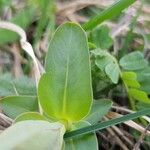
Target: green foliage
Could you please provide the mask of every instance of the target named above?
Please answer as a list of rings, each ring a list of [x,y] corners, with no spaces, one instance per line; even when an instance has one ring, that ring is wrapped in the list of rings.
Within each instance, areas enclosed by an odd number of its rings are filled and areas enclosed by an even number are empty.
[[[136,73],[132,72],[122,72],[122,78],[124,82],[125,82],[128,87],[133,88],[140,88],[140,85],[138,81],[137,82],[137,77]]]
[[[135,51],[137,52],[133,52],[128,54],[121,58],[119,64],[120,62],[121,67],[126,70],[139,70],[144,68],[148,66],[148,63],[144,58],[143,54],[141,52]]]
[[[65,129],[63,125],[59,123],[50,123],[46,121],[21,121],[23,122],[19,122],[14,125],[10,127],[2,133],[1,132],[0,139],[1,150],[14,150],[18,149],[23,150],[29,150],[33,149],[40,150],[45,150],[51,148],[49,149],[57,150],[61,150],[63,140],[63,136],[65,132]],[[36,143],[35,141],[36,138]]]
[[[150,105],[150,100],[145,92],[135,89],[130,89],[129,91],[129,95],[133,97],[134,99],[145,103],[149,103]]]
[[[150,85],[149,87],[150,83],[150,67],[147,67],[143,69],[138,71],[137,74],[137,78],[140,83],[141,87],[140,89],[144,91],[148,94],[150,94]]]
[[[38,92],[40,103],[43,109],[48,116],[53,119],[62,120],[70,122],[75,122],[80,120],[87,115],[90,109],[92,101],[91,78],[89,58],[88,45],[85,33],[84,32],[81,27],[76,24],[72,23],[65,23],[58,28],[53,37],[50,43],[49,49],[47,55],[45,68],[47,73],[43,75],[39,81]]]
[[[120,71],[119,66],[115,57],[114,58],[111,54],[104,50],[97,49],[91,52],[95,55],[95,63],[99,69],[103,70],[101,71],[105,71],[105,72],[109,78],[110,78],[112,82],[116,84],[117,83],[118,83]]]
[[[35,95],[36,97],[36,89],[34,81],[29,78],[25,76],[20,77],[22,78],[15,79],[9,74],[3,74],[5,75],[0,75],[0,94],[1,98],[3,96],[18,95],[24,95],[33,96]]]
[[[97,47],[97,48],[106,49],[110,48],[112,46],[113,42],[113,41],[109,34],[110,30],[108,27],[109,26],[103,25],[99,27],[98,27],[94,30],[91,32],[90,37],[90,41],[94,43]]]
[[[0,100],[0,106],[5,114],[14,119],[15,118],[22,113],[32,111],[38,111],[37,97],[31,96],[8,96],[10,97],[6,97]]]
[[[9,74],[0,75],[0,97],[3,97],[0,101],[0,106],[5,114],[9,117],[14,119],[14,125],[3,132],[0,136],[0,145],[2,150],[16,149],[34,149],[81,150],[98,150],[98,144],[95,132],[106,128],[150,113],[150,101],[149,97],[150,91],[150,69],[148,61],[144,57],[149,46],[149,35],[146,33],[133,33],[134,29],[140,10],[132,20],[129,27],[130,30],[127,35],[123,34],[123,37],[117,36],[112,39],[111,35],[116,29],[110,30],[111,28],[106,25],[99,25],[109,19],[114,19],[115,16],[123,15],[122,11],[137,0],[119,0],[109,7],[102,11],[98,11],[98,15],[91,19],[86,23],[81,26],[86,30],[91,30],[88,34],[88,40],[84,31],[78,24],[72,23],[65,23],[58,28],[51,39],[50,43],[46,43],[54,31],[55,23],[59,24],[59,18],[55,20],[56,12],[54,0],[28,0],[28,7],[24,7],[21,11],[15,8],[10,0],[6,1],[0,0],[0,13],[4,11],[3,6],[11,7],[11,13],[16,14],[11,17],[10,21],[20,26],[25,30],[31,25],[32,34],[26,34],[31,37],[29,39],[37,53],[38,58],[43,58],[43,52],[39,54],[41,45],[49,45],[45,63],[45,73],[42,75],[37,88],[33,81],[26,77],[15,79]],[[139,109],[144,109],[135,113],[126,115],[122,117],[103,122],[99,122],[102,118],[108,112],[112,105],[112,101],[103,97],[109,97],[122,101],[122,98],[129,99],[131,108],[136,111]],[[4,44],[9,44],[7,48],[11,48],[11,43],[18,40],[17,34],[6,30],[0,29],[0,46],[5,49]],[[141,36],[145,42],[135,38]],[[93,91],[91,81],[91,71],[92,69]],[[132,45],[135,39],[137,43]],[[96,100],[93,101],[93,93]],[[120,22],[117,30],[120,29]],[[135,45],[140,42],[140,46]],[[59,8],[58,10],[58,18],[59,16]],[[57,123],[51,123],[57,121]],[[89,9],[94,9],[90,7]]]
[[[147,92],[149,89],[148,85],[147,84],[149,83],[148,76],[150,70],[148,69],[149,67],[148,61],[145,59],[143,53],[139,52],[140,51],[136,51],[131,53],[130,53],[121,58],[119,64],[120,62],[121,67],[125,70],[130,70],[130,72],[123,72],[122,74],[122,78],[125,84],[129,89],[127,91],[130,98],[130,101],[136,100],[145,103],[150,103],[150,99],[148,97],[148,92]],[[135,104],[132,104],[132,107],[135,107]],[[148,89],[146,88],[148,87]]]

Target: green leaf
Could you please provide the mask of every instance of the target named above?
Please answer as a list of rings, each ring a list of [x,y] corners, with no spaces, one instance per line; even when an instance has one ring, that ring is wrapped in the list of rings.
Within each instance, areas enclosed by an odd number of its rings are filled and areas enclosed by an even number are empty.
[[[110,59],[110,57],[106,55],[107,56],[101,56],[103,57],[99,56],[101,57],[96,57],[95,63],[99,69],[102,69],[100,70],[104,71],[107,65],[113,63],[113,61],[114,60]]]
[[[146,108],[148,108],[146,109],[150,108],[150,104],[141,102],[137,102],[139,103],[136,103],[136,107],[138,110],[142,110]]]
[[[64,150],[98,150],[98,144],[96,136],[94,133],[92,133],[85,135],[76,137],[71,139],[65,140],[65,146]],[[85,122],[79,122],[79,123],[74,125],[74,129],[76,129],[84,127],[89,125],[89,123]]]
[[[99,69],[100,68],[102,71],[106,71],[105,72],[109,78],[110,78],[112,82],[116,84],[117,83],[118,83],[120,73],[120,69],[117,61],[111,54],[106,51],[99,49],[95,49],[97,50],[93,50],[92,52],[95,56],[96,57],[95,62],[95,63]]]
[[[11,95],[16,95],[15,89],[12,83],[12,76],[10,74],[6,74],[2,75],[1,73],[0,78],[0,97]]]
[[[99,14],[93,18],[88,21],[87,23],[83,24],[83,28],[86,30],[90,30],[94,28],[103,22],[109,19],[111,19],[115,16],[118,15],[125,9],[135,2],[137,0],[118,0],[118,1],[114,3],[114,4],[107,8]]]
[[[125,82],[128,87],[133,88],[140,88],[140,84],[137,80],[137,76],[135,72],[122,72],[122,78],[124,82]]]
[[[64,136],[65,140],[71,138],[75,137],[81,135],[79,136],[84,135],[90,133],[92,133],[96,131],[104,129],[109,127],[115,125],[122,123],[126,121],[132,120],[145,115],[149,115],[150,113],[150,108],[148,109],[144,109],[135,113],[129,114],[122,117],[117,118],[109,120],[110,121],[106,121],[99,123],[98,123],[94,125],[89,126],[79,129],[78,129],[74,131],[67,132]]]
[[[117,63],[111,63],[107,65],[105,69],[106,74],[110,77],[111,81],[116,84],[118,83],[120,71],[119,67]]]
[[[46,118],[39,113],[35,112],[27,112],[22,114],[18,116],[17,115],[17,119],[16,117],[14,122],[16,123],[17,122],[28,120],[47,120],[48,122],[47,118]]]
[[[85,120],[91,124],[94,124],[101,120],[104,115],[107,114],[112,105],[112,101],[107,99],[101,99],[99,100],[95,100],[92,106],[92,108],[89,115],[83,120]]]
[[[119,64],[120,62],[121,67],[126,70],[139,70],[144,68],[148,66],[148,62],[144,59],[144,57],[142,53],[138,51],[136,51],[131,53],[130,53],[121,58]]]
[[[109,26],[103,25],[99,27],[92,31],[90,35],[90,39],[98,48],[107,49],[111,47],[113,43],[113,41],[109,34],[110,31],[108,27]]]
[[[18,25],[24,29],[26,29],[33,20],[35,13],[34,15],[34,10],[30,7],[26,8],[25,8],[18,12],[17,13],[14,17],[11,18],[10,22],[14,23]],[[20,37],[17,34],[11,31],[6,30],[4,29],[0,29],[0,45],[13,42],[17,40]]]
[[[131,96],[136,100],[141,101],[139,102],[149,103],[150,105],[150,100],[147,95],[144,91],[141,91],[137,89],[129,89],[128,93],[131,95],[129,96]]]
[[[18,79],[14,79],[10,74],[0,74],[0,97],[8,96],[13,95],[28,95],[32,96],[37,95],[36,93],[36,89],[35,82],[31,79],[25,76],[22,76],[22,77]]]
[[[16,79],[12,82],[16,90],[19,95],[23,95],[36,96],[37,95],[37,91],[35,82],[33,80],[26,76],[23,76],[21,77],[17,79]]]
[[[46,67],[45,65],[46,73],[40,79],[38,88],[38,92],[40,103],[43,109],[47,115],[54,119],[61,120],[66,120],[71,122],[75,122],[80,120],[87,115],[90,109],[92,101],[91,77],[88,46],[87,39],[85,33],[82,28],[78,25],[74,23],[65,23],[58,28],[53,37],[50,44],[46,59]]]
[[[21,121],[23,122],[19,122],[10,127],[0,134],[0,144],[1,150],[33,150],[31,149],[38,150],[46,150],[50,149],[55,150],[61,150],[63,141],[63,137],[65,130],[63,125],[59,123],[50,123],[46,121]],[[14,137],[15,135],[15,139]]]
[[[38,111],[37,97],[31,96],[9,96],[11,97],[6,97],[1,99],[0,102],[0,106],[5,114],[9,116],[9,117],[14,119],[15,118],[22,113],[30,111]]]
[[[144,68],[144,69],[137,72],[136,71],[138,80],[140,82],[141,88],[140,89],[144,91],[148,94],[150,94],[150,67],[146,67],[148,68]]]

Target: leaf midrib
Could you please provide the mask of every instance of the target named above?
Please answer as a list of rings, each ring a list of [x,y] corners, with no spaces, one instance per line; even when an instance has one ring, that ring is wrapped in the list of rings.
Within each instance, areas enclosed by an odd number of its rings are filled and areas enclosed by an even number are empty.
[[[65,117],[66,115],[66,111],[67,97],[67,90],[68,82],[69,70],[69,66],[70,56],[68,51],[67,60],[66,69],[65,78],[65,82],[63,96],[63,103],[62,112]],[[68,39],[70,39],[68,43],[69,47],[70,50],[71,48],[72,34],[72,27],[70,27],[71,29],[70,34],[70,38]]]

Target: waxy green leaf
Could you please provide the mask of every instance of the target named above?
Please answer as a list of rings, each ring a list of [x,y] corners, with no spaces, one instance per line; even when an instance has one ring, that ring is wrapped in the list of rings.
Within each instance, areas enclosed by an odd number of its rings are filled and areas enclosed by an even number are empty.
[[[0,149],[3,150],[46,150],[50,149],[51,150],[61,150],[62,148],[63,138],[64,132],[65,134],[65,129],[63,125],[59,123],[50,123],[46,121],[21,121],[23,122],[19,122],[13,125],[0,134]]]
[[[85,33],[82,28],[78,25],[74,23],[65,23],[58,28],[53,37],[50,43],[46,59],[46,66],[45,64],[46,73],[40,79],[38,88],[38,92],[40,103],[45,113],[50,117],[57,120],[66,120],[72,122],[78,121],[87,115],[90,109],[92,101],[91,77],[90,67],[89,54],[87,38]]]
[[[9,117],[14,119],[15,118],[22,113],[32,111],[38,111],[38,108],[37,97],[33,96],[8,96],[10,97],[6,97],[0,100],[0,106],[5,114],[9,116]]]

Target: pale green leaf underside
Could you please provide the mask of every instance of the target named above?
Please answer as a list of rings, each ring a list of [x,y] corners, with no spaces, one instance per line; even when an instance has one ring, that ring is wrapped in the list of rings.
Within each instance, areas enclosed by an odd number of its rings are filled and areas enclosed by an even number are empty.
[[[45,64],[46,73],[42,77],[39,83],[38,93],[40,102],[42,107],[47,114],[52,118],[60,120],[61,119],[68,120],[73,122],[81,119],[86,116],[90,109],[91,104],[92,100],[91,77],[88,46],[87,39],[85,33],[80,26],[74,23],[65,23],[58,28],[53,37],[50,43],[46,59],[46,66]]]
[[[55,150],[61,150],[63,141],[63,136],[65,132],[64,126],[62,124],[58,123],[50,123],[46,121],[21,121],[23,122],[19,122],[14,125],[10,127],[0,134],[0,149],[3,150],[50,150],[48,149]]]
[[[65,145],[64,150],[98,150],[98,144],[97,140],[96,135],[95,133],[91,133],[89,134],[75,137],[71,139],[69,139],[65,141]],[[76,129],[88,126],[89,124],[88,122],[84,122],[83,121],[79,122],[80,123],[74,125],[74,129]]]

